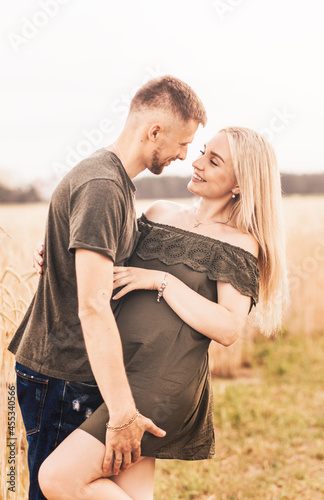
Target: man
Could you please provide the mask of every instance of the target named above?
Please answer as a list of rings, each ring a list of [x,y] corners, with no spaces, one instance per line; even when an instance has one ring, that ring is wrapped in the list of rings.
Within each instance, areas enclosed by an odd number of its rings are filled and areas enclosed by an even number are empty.
[[[80,163],[66,175],[54,192],[50,203],[45,240],[45,257],[44,272],[33,300],[9,347],[10,351],[16,354],[17,390],[28,441],[28,461],[30,473],[30,500],[45,498],[39,490],[37,476],[40,465],[57,445],[105,400],[110,412],[109,424],[113,427],[127,427],[116,432],[107,431],[105,460],[108,475],[126,469],[140,457],[140,441],[145,431],[161,437],[165,433],[142,415],[135,419],[136,410],[125,372],[120,338],[110,301],[113,289],[113,266],[122,264],[128,259],[135,245],[137,232],[134,202],[134,186],[131,179],[146,168],[158,175],[175,159],[186,159],[187,149],[200,123],[204,126],[206,122],[206,112],[200,100],[189,86],[174,77],[166,76],[148,82],[134,96],[125,126],[117,142],[108,148],[102,148]]]

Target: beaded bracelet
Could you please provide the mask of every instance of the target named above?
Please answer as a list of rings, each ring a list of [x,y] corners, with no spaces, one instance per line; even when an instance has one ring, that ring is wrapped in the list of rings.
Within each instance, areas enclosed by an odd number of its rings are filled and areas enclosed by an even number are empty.
[[[115,432],[123,430],[127,428],[137,419],[140,414],[139,410],[136,410],[136,411],[132,418],[126,423],[119,426],[110,426],[108,421],[106,424],[106,428],[107,430]]]
[[[161,302],[160,301],[163,296],[163,292],[167,285],[167,281],[166,280],[168,273],[166,273],[164,277],[160,287],[158,291],[157,300],[157,302]]]

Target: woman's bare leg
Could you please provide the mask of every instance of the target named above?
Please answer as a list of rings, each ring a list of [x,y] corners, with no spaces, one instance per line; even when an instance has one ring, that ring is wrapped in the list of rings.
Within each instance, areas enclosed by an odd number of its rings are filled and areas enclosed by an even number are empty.
[[[126,471],[122,472],[117,476],[102,478],[102,464],[105,450],[105,446],[95,438],[83,430],[77,429],[61,443],[57,449],[47,458],[41,467],[39,474],[39,482],[44,495],[50,500],[106,500],[110,499],[117,500],[153,500],[153,487],[155,458],[145,458],[133,465]]]
[[[112,476],[110,479],[118,485],[124,492],[128,494],[131,499],[136,500],[153,500],[154,477],[155,465],[155,458],[142,458],[141,460],[134,464],[126,471],[122,472],[116,476]]]

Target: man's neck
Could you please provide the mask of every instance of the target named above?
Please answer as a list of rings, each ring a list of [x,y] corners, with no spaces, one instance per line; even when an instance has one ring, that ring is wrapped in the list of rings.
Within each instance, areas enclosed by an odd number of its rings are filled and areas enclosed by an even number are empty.
[[[115,143],[110,146],[105,148],[111,151],[118,156],[126,171],[131,180],[134,178],[141,172],[146,168],[143,155],[141,151],[138,146],[141,142],[139,138],[136,137],[136,133],[130,131],[124,130]]]

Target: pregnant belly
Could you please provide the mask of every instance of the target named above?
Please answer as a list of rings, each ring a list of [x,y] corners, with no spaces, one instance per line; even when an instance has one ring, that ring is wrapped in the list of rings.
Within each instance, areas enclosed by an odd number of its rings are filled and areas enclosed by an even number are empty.
[[[192,329],[177,316],[164,300],[157,304],[156,293],[152,291],[141,290],[127,295],[117,317],[117,324],[120,332],[123,348],[125,366],[129,373],[134,372],[146,373],[150,377],[154,376],[169,379],[177,385],[188,383],[198,370],[207,353],[210,340]]]

